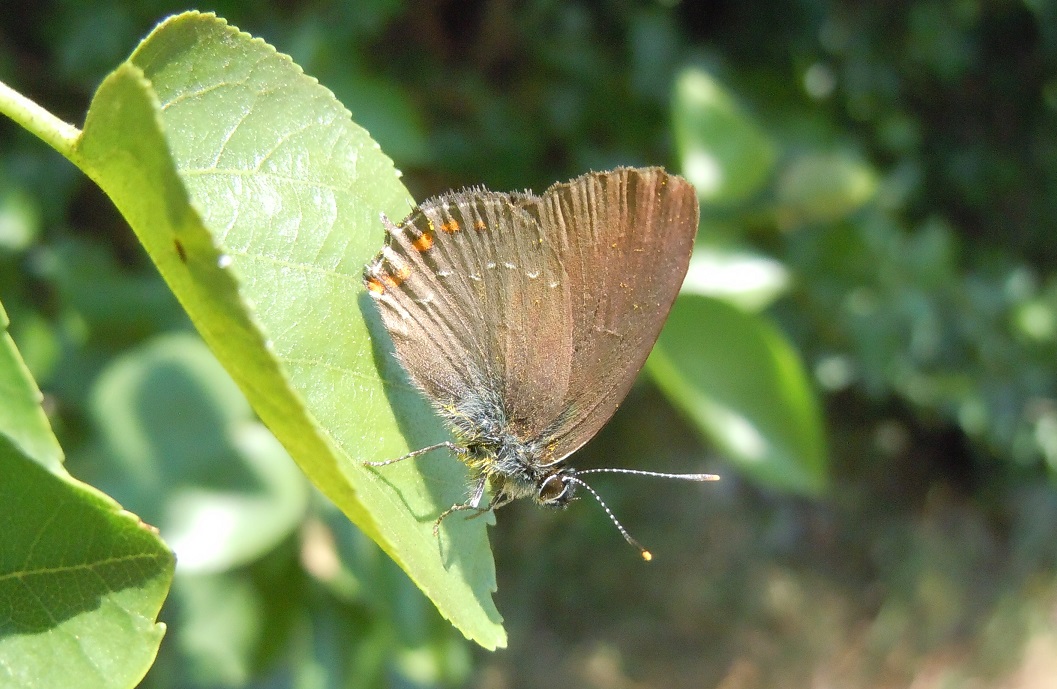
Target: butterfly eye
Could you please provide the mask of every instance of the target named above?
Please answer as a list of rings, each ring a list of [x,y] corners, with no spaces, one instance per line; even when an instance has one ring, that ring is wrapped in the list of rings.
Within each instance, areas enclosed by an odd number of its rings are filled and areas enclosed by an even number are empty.
[[[573,493],[573,489],[572,484],[565,481],[561,474],[551,474],[542,481],[538,486],[536,500],[539,504],[554,507],[563,507],[571,500]]]

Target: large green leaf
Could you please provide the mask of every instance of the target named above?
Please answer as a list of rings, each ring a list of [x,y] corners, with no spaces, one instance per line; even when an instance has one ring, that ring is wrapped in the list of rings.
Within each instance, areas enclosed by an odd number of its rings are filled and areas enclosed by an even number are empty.
[[[361,286],[361,268],[383,243],[379,213],[401,218],[412,204],[391,163],[334,97],[283,55],[212,16],[190,12],[167,20],[100,86],[71,157],[115,202],[206,340],[257,411],[312,481],[395,559],[446,616],[469,637],[491,649],[506,642],[491,596],[496,580],[483,520],[447,519],[439,540],[431,534],[435,515],[465,496],[465,468],[444,454],[377,470],[363,468],[363,461],[390,458],[443,437],[443,429],[392,358],[390,343]]]
[[[648,365],[658,384],[704,433],[711,438],[740,469],[763,484],[804,494],[819,494],[827,485],[825,438],[818,406],[799,358],[782,334],[759,316],[747,313],[722,301],[686,293],[678,298]]]

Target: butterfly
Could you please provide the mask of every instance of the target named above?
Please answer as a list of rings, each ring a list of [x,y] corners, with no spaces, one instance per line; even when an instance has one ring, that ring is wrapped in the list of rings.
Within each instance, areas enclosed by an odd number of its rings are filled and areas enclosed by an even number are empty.
[[[627,394],[658,337],[686,274],[697,227],[699,207],[692,184],[657,167],[593,172],[550,187],[543,193],[501,193],[473,187],[425,200],[397,225],[382,217],[386,230],[385,246],[364,269],[364,286],[377,305],[402,367],[451,428],[454,439],[416,450],[401,457],[367,465],[379,467],[445,447],[469,467],[473,482],[468,499],[441,513],[434,525],[435,534],[443,518],[461,510],[481,514],[526,497],[548,507],[565,507],[581,488],[593,495],[624,537],[648,560],[653,556],[632,537],[582,476],[607,472],[701,481],[717,480],[712,474],[673,474],[626,469],[576,469],[567,460],[608,421]]]

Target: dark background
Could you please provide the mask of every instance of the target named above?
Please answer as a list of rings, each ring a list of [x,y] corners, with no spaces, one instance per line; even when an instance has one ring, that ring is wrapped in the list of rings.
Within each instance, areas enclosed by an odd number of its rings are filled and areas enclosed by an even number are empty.
[[[577,456],[578,465],[679,469],[706,465],[724,478],[705,487],[614,478],[595,482],[628,527],[657,557],[645,566],[599,511],[585,502],[558,514],[519,504],[502,510],[492,534],[510,647],[493,655],[470,647],[395,570],[362,544],[353,549],[373,567],[375,586],[342,598],[301,566],[306,529],[295,530],[273,551],[229,574],[253,591],[248,638],[230,654],[194,635],[221,625],[176,590],[165,612],[171,629],[145,686],[217,686],[740,687],[1051,686],[1057,674],[1057,357],[1057,238],[1057,4],[1045,0],[934,2],[407,2],[372,0],[365,2],[230,2],[204,6],[288,54],[338,96],[395,161],[415,199],[465,184],[540,191],[554,181],[620,164],[682,165],[671,131],[673,83],[684,68],[702,68],[722,84],[776,147],[778,162],[765,190],[730,207],[702,209],[726,229],[725,241],[774,257],[789,271],[792,286],[766,311],[798,349],[823,404],[830,449],[830,490],[818,500],[798,497],[742,479],[645,377],[600,436]],[[75,476],[106,474],[92,457],[101,421],[90,412],[93,384],[115,356],[188,324],[129,231],[103,195],[71,165],[5,120],[0,122],[0,293],[20,349],[35,373]],[[161,2],[92,2],[5,3],[0,20],[0,79],[69,121],[80,124],[94,88],[164,16],[190,7]],[[806,152],[852,159],[877,180],[868,199],[851,207],[801,212],[783,196],[783,177]],[[358,537],[317,498],[309,514],[352,543]]]

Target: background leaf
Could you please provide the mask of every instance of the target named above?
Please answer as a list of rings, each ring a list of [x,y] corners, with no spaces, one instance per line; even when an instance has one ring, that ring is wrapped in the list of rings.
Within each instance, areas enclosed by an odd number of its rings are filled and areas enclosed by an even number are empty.
[[[683,165],[683,173],[696,188],[700,199],[705,203],[726,206],[742,202],[759,192],[772,171],[776,156],[775,148],[764,133],[742,110],[721,84],[705,71],[689,67],[680,74],[676,83],[673,106],[673,132],[676,148]]]
[[[708,244],[708,237],[701,237],[711,228],[706,224],[699,235],[682,288],[682,292],[714,297],[728,302],[744,310],[753,312],[762,310],[773,303],[778,297],[788,290],[789,276],[788,270],[779,262],[772,258],[752,251],[736,249],[719,244]]]
[[[676,405],[747,474],[768,485],[803,494],[818,494],[824,490],[827,482],[825,442],[819,409],[803,368],[788,341],[761,317],[748,314],[717,299],[685,294],[679,297],[648,363],[650,372]],[[691,337],[690,332],[705,332],[705,337]]]
[[[875,194],[878,184],[877,176],[873,169],[846,153],[835,153],[803,155],[791,161],[782,171],[776,185],[776,201],[781,210],[783,225],[788,226],[805,223],[832,222],[843,218],[860,207]]]
[[[302,522],[309,496],[303,476],[275,438],[254,418],[244,396],[198,337],[178,332],[154,338],[113,361],[99,376],[94,386],[91,412],[103,439],[95,463],[100,478],[93,483],[157,527],[178,558],[182,574],[222,571],[255,561],[272,550]]]
[[[40,405],[42,397],[7,330],[9,323],[5,310],[0,303],[0,436],[6,437],[11,445],[30,458],[52,471],[64,473],[62,469],[62,452]]]

